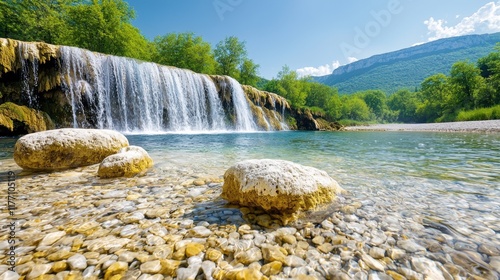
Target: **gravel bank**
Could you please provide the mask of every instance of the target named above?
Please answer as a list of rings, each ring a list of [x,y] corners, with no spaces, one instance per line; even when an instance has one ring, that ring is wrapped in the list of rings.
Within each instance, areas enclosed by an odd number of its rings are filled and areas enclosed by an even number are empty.
[[[458,122],[436,123],[412,124],[379,124],[366,126],[362,126],[346,127],[346,130],[351,131],[429,131],[452,132],[485,132],[496,133],[500,132],[500,120],[490,120],[488,121],[480,121]]]

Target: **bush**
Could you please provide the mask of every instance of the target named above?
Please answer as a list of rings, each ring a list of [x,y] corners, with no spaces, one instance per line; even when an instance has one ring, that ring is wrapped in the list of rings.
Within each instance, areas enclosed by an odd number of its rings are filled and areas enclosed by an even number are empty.
[[[458,121],[472,121],[485,120],[500,119],[500,105],[495,106],[487,108],[474,109],[476,110],[463,111],[459,112],[459,113],[455,120]]]

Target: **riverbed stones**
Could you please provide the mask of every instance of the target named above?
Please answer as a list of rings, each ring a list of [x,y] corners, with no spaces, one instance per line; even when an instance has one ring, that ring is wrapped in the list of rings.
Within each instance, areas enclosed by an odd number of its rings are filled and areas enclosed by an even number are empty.
[[[49,171],[54,170],[59,170],[84,166],[98,163],[108,156],[114,154],[124,147],[129,145],[127,138],[119,132],[110,130],[88,129],[73,129],[66,128],[62,129],[51,130],[29,134],[18,139],[14,148],[14,159],[17,164],[24,169]]]
[[[147,152],[143,148],[136,146],[130,146],[122,148],[118,153],[109,156],[104,159],[99,166],[98,172],[98,176],[102,178],[129,177],[136,175],[144,171],[153,166],[153,161]]]
[[[260,160],[248,160],[240,162],[228,169],[224,175],[224,182],[221,197],[233,203],[245,206],[260,207],[267,211],[285,214],[292,214],[302,210],[306,210],[313,209],[322,204],[330,202],[343,190],[336,181],[332,178],[324,171],[312,167],[304,166],[289,161],[279,160],[262,159]]]

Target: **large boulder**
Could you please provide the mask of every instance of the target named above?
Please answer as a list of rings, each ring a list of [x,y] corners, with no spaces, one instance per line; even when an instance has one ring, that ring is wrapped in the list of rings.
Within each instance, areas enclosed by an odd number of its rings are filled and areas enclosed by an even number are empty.
[[[288,214],[296,213],[301,210],[307,210],[316,208],[319,205],[330,202],[343,190],[336,181],[329,176],[326,172],[312,167],[304,166],[291,162],[282,160],[278,160],[262,159],[263,160],[248,160],[240,162],[228,169],[224,175],[224,183],[221,197],[233,203],[245,206],[260,207],[267,211]]]
[[[98,170],[98,176],[102,178],[127,177],[131,177],[144,171],[153,166],[153,161],[147,152],[143,148],[136,146],[129,146],[124,148],[123,148],[116,154],[111,155],[105,158],[101,163]]]
[[[19,166],[25,169],[38,170],[58,170],[78,167],[100,163],[105,158],[110,155],[117,153],[120,149],[129,145],[127,138],[122,134],[118,132],[110,130],[86,129],[75,129],[65,128],[34,133],[26,135],[17,140],[14,149],[14,159]]]

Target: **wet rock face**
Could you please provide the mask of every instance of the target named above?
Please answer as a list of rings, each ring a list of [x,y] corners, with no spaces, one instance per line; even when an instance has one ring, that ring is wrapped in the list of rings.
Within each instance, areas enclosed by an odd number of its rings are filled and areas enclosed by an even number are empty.
[[[98,170],[98,176],[102,178],[127,177],[131,177],[144,171],[153,166],[153,161],[147,152],[143,148],[136,146],[129,146],[124,148],[123,148],[116,154],[111,155],[105,158],[101,163]]]
[[[14,159],[18,165],[24,169],[39,170],[59,170],[89,165],[98,163],[108,156],[114,154],[124,147],[128,146],[128,141],[126,137],[119,132],[108,130],[86,129],[57,129],[29,134],[20,138],[16,143],[14,149]]]
[[[303,166],[289,161],[264,159],[262,160],[249,160],[238,163],[227,170],[224,176],[224,183],[221,197],[232,203],[247,206],[255,206],[260,207],[267,211],[276,211],[287,215],[295,213],[301,210],[306,210],[313,209],[322,204],[330,202],[343,190],[334,179],[333,179],[325,172],[311,167]]]

